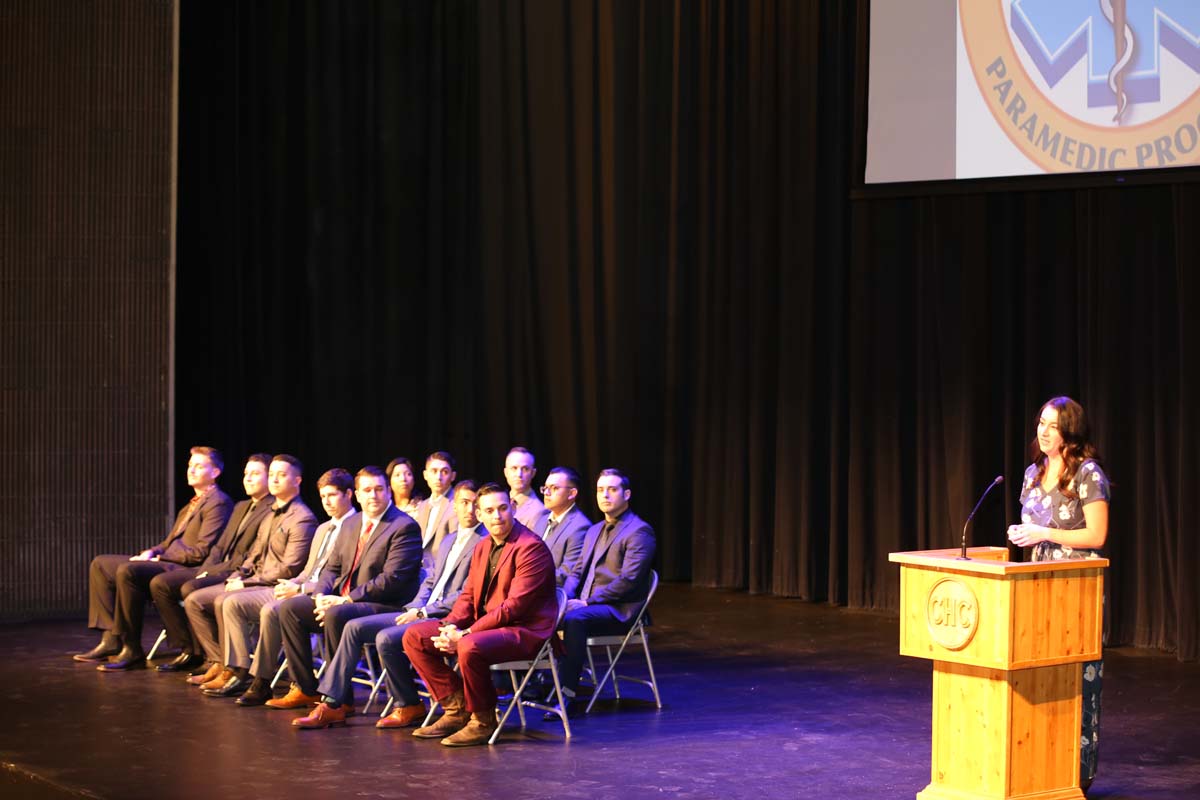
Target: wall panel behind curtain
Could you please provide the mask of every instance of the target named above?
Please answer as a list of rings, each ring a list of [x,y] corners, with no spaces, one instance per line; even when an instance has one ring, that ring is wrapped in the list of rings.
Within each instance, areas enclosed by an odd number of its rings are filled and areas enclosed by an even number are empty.
[[[152,0],[134,2],[15,0],[0,5],[0,587],[0,620],[77,614],[85,607],[87,564],[96,553],[135,551],[161,540],[173,512],[170,420],[173,134],[175,3]]]

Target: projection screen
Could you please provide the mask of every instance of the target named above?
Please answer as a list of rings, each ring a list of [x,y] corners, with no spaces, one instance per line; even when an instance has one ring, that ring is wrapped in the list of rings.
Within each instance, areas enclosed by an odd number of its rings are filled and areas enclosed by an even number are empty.
[[[881,183],[1045,174],[1123,172],[1200,164],[1200,0],[873,0],[871,10],[866,183]]]

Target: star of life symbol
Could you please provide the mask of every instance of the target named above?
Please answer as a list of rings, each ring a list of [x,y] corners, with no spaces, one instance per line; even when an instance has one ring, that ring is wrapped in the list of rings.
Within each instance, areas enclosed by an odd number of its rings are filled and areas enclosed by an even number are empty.
[[[1087,59],[1087,107],[1092,108],[1115,106],[1114,122],[1121,123],[1131,104],[1157,102],[1161,98],[1162,52],[1169,52],[1195,73],[1200,74],[1200,2],[1196,0],[1012,0],[1010,22],[1014,37],[1021,43],[1035,68],[1051,88],[1083,59]]]

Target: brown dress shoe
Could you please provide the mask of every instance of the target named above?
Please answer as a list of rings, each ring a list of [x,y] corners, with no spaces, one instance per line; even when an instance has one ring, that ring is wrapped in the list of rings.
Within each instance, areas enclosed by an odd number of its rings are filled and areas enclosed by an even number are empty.
[[[419,738],[444,738],[465,727],[470,720],[470,714],[465,708],[465,699],[460,691],[440,701],[444,712],[440,718],[431,725],[418,728],[413,732],[413,736]]]
[[[423,704],[395,707],[391,713],[377,722],[376,727],[382,729],[404,728],[415,724],[423,718],[427,712]]]
[[[484,712],[473,713],[467,725],[455,733],[441,740],[442,745],[453,747],[460,747],[486,744],[496,729],[497,723],[495,708]]]
[[[321,699],[321,695],[306,695],[294,682],[285,696],[267,701],[265,705],[270,708],[285,710],[293,710],[306,708],[318,704]]]
[[[199,686],[216,679],[222,672],[224,668],[222,664],[214,662],[208,668],[205,672],[199,675],[189,676],[186,682],[192,685]]]
[[[344,725],[353,708],[344,704],[334,708],[323,702],[319,702],[309,715],[291,720],[293,726],[302,729],[321,729],[336,725]]]
[[[227,667],[223,667],[220,673],[213,679],[200,685],[201,690],[214,690],[225,686],[236,674],[234,670]]]

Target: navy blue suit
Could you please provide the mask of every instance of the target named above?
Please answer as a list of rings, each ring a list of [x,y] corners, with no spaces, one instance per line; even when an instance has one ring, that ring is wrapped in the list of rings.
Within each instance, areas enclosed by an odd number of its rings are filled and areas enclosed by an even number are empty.
[[[325,653],[331,656],[336,653],[345,625],[355,618],[397,610],[416,593],[421,572],[422,548],[421,532],[416,520],[390,505],[367,540],[356,566],[354,562],[361,530],[368,519],[363,513],[346,522],[324,572],[325,576],[312,595],[297,595],[279,604],[278,613],[285,654],[293,680],[305,694],[314,695],[317,691],[317,681],[314,675],[309,634],[323,632]],[[316,620],[314,595],[319,594],[343,595],[347,587],[350,602],[330,607],[325,613],[323,625]]]

